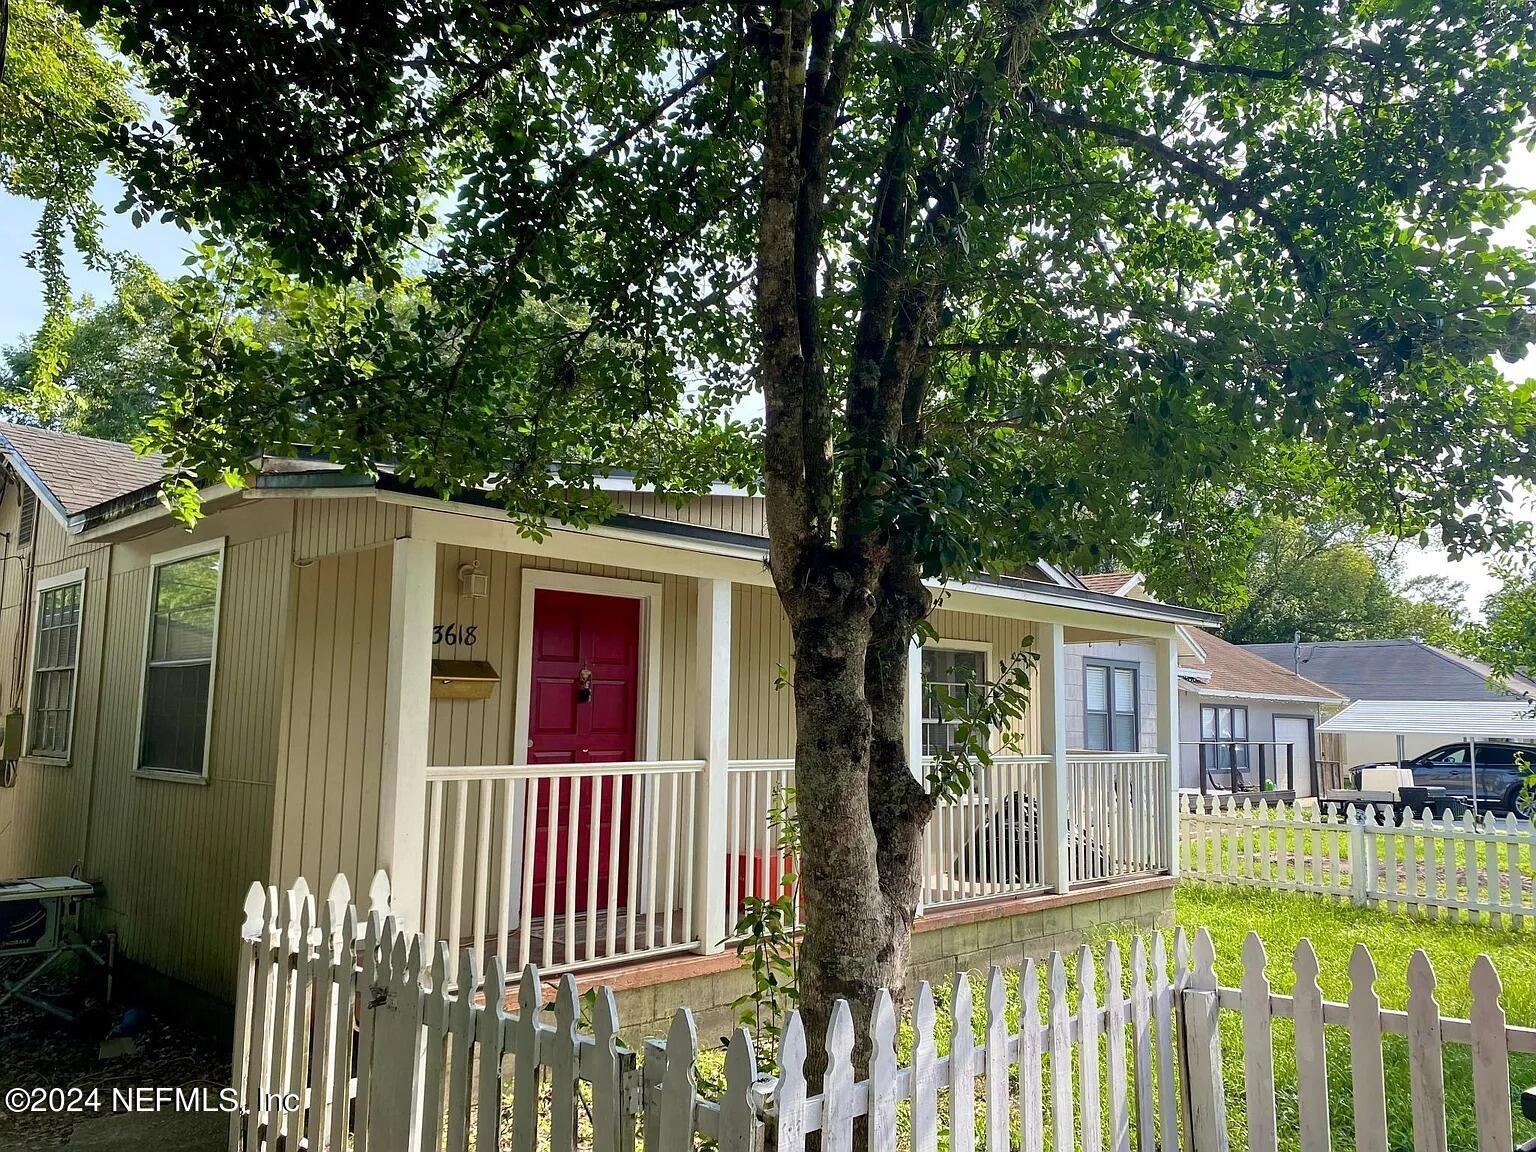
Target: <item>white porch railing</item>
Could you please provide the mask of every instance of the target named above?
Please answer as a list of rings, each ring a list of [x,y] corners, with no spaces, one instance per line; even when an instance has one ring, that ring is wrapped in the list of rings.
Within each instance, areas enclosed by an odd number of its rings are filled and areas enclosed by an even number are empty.
[[[694,896],[694,833],[703,761],[429,768],[422,917],[426,938],[474,944],[482,957],[498,956],[509,969],[536,962],[547,969],[568,970],[621,960],[637,954],[689,950],[699,943]]]
[[[705,940],[703,895],[695,892],[704,837],[699,834],[704,760],[640,763],[429,768],[421,923],[427,937],[476,946],[481,957],[499,956],[510,971],[533,962],[550,971],[582,969],[638,956],[720,945],[718,939]],[[997,756],[956,800],[938,807],[925,833],[921,900],[927,909],[1041,893],[1053,886],[1042,854],[1049,756]],[[1166,757],[1074,753],[1069,757],[1068,822],[1068,883],[1082,885],[1167,872],[1172,813]],[[799,864],[780,847],[772,812],[796,780],[793,760],[731,761],[725,782],[724,933],[732,935],[750,897],[776,899]]]
[[[1174,819],[1167,757],[1149,754],[1115,754],[1095,753],[1069,753],[1068,846],[1069,883],[1074,885],[1163,873],[1169,870],[1170,821]]]
[[[1048,756],[997,756],[989,767],[978,769],[965,792],[957,800],[938,806],[927,829],[924,850],[924,905],[930,908],[973,901],[1018,896],[1047,889],[1041,855],[1041,817],[1044,811],[1044,774],[1052,763]]]

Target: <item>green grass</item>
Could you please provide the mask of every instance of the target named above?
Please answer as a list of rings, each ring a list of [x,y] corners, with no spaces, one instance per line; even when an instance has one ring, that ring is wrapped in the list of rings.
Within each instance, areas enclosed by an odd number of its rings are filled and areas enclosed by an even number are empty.
[[[1223,985],[1236,987],[1241,977],[1240,954],[1248,931],[1257,931],[1266,946],[1268,975],[1275,993],[1289,994],[1295,982],[1291,966],[1296,946],[1305,935],[1318,953],[1324,998],[1343,1002],[1349,992],[1348,961],[1356,941],[1363,941],[1371,950],[1378,972],[1377,991],[1385,1008],[1405,1008],[1408,992],[1405,972],[1412,952],[1422,947],[1434,966],[1441,1015],[1465,1017],[1470,1009],[1468,977],[1473,960],[1486,951],[1503,981],[1503,1004],[1510,1024],[1536,1025],[1536,974],[1530,934],[1471,925],[1429,921],[1336,903],[1312,896],[1186,884],[1176,892],[1177,921],[1190,932],[1203,925],[1210,930],[1216,950],[1218,975]],[[1448,1129],[1451,1148],[1476,1148],[1470,1057],[1467,1047],[1448,1043],[1444,1056]],[[1354,1148],[1348,1034],[1341,1026],[1326,1026],[1330,1118],[1335,1148]],[[1413,1147],[1406,1044],[1400,1037],[1384,1038],[1390,1146],[1395,1149]],[[1282,1149],[1299,1148],[1295,1057],[1289,1020],[1275,1023],[1276,1096]],[[1235,1012],[1223,1012],[1222,1038],[1229,1124],[1235,1149],[1247,1146],[1240,1023]],[[1536,1080],[1536,1057],[1511,1055],[1512,1097]],[[1536,1137],[1536,1127],[1520,1119],[1515,1108],[1515,1141]]]
[[[1469,1009],[1468,975],[1477,954],[1488,952],[1503,980],[1505,1009],[1511,1024],[1536,1026],[1536,975],[1531,934],[1435,921],[1348,906],[1317,896],[1184,884],[1176,892],[1177,922],[1191,932],[1205,925],[1212,933],[1221,984],[1234,988],[1241,981],[1240,951],[1250,929],[1258,932],[1266,945],[1268,974],[1274,993],[1289,994],[1295,982],[1291,966],[1297,942],[1306,935],[1318,954],[1324,998],[1342,1003],[1349,993],[1348,962],[1354,943],[1363,940],[1372,951],[1378,970],[1377,991],[1385,1008],[1405,1008],[1407,997],[1406,968],[1414,949],[1424,948],[1438,976],[1437,996],[1443,1016],[1467,1016]],[[1444,1056],[1449,1142],[1452,1149],[1476,1149],[1470,1057],[1464,1045],[1448,1044]],[[1328,1025],[1326,1032],[1331,1130],[1335,1149],[1353,1149],[1354,1139],[1348,1036],[1342,1027]],[[1280,1148],[1286,1152],[1300,1149],[1295,1055],[1289,1020],[1274,1021],[1274,1058]],[[1390,1148],[1412,1148],[1406,1044],[1400,1037],[1383,1038]],[[1222,1039],[1229,1127],[1234,1150],[1248,1146],[1240,1021],[1236,1012],[1222,1012]],[[936,1039],[940,1055],[948,1053],[953,1026],[948,987],[935,990],[939,1005]],[[1536,1081],[1536,1057],[1511,1056],[1512,1096]],[[700,1056],[701,1080],[708,1086],[723,1081],[723,1053],[706,1049]],[[1017,971],[1006,972],[1008,1029],[1016,1032],[1019,1007]],[[978,1042],[983,1038],[986,973],[972,974]],[[1109,939],[1120,939],[1128,970],[1130,933],[1106,930],[1089,942],[1100,960]],[[912,1035],[909,1020],[902,1023],[897,1055],[904,1066],[910,1062]],[[1536,1136],[1536,1127],[1521,1120],[1515,1108],[1515,1141]],[[1076,1003],[1075,957],[1068,957],[1069,999]],[[977,1116],[978,1148],[984,1135],[978,1084]],[[1018,1148],[1017,1115],[1014,1109],[1010,1146]],[[906,1148],[906,1109],[903,1105],[901,1147]],[[941,1113],[948,1113],[947,1091],[940,1096]],[[1011,1077],[1010,1094],[1017,1100],[1017,1075]],[[948,1149],[946,1126],[941,1124],[941,1147]]]

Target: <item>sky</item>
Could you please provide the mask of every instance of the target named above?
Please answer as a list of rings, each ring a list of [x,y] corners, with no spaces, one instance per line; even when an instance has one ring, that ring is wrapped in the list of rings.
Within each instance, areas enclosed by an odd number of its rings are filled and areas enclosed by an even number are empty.
[[[0,347],[12,344],[35,330],[43,314],[39,278],[22,263],[22,255],[31,247],[39,210],[33,202],[0,193]],[[107,206],[103,235],[107,248],[135,253],[165,278],[178,274],[187,256],[193,237],[173,226],[153,220],[136,229],[126,214],[118,215],[109,208],[122,200],[122,185],[105,171],[97,184],[97,202]],[[1404,543],[1397,552],[1406,577],[1427,576],[1465,583],[1467,609],[1478,616],[1485,597],[1497,587],[1490,557],[1476,556],[1452,562],[1443,549]],[[112,293],[107,276],[87,272],[76,259],[70,263],[71,286],[78,297],[89,294],[103,300]],[[1526,188],[1536,188],[1536,155],[1520,150],[1509,165],[1511,181]],[[1530,241],[1529,229],[1536,228],[1536,207],[1528,207],[1502,234],[1507,242]],[[1536,374],[1535,354],[1518,363],[1506,366],[1507,373],[1518,380]],[[1517,505],[1522,518],[1536,524],[1536,495],[1521,492]]]

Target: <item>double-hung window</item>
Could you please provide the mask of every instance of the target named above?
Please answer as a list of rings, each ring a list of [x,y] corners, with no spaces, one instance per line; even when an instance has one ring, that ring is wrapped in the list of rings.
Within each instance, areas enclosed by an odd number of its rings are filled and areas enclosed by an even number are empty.
[[[28,755],[47,759],[68,760],[71,748],[85,583],[84,570],[44,580],[39,586],[35,608],[32,679],[26,743]]]
[[[140,771],[200,778],[205,774],[217,644],[221,576],[224,556],[222,540],[156,556],[152,559],[138,760]]]
[[[1094,660],[1085,662],[1084,729],[1084,744],[1088,750],[1137,752],[1139,743],[1139,669],[1136,664]]]
[[[942,699],[961,703],[973,692],[985,687],[989,661],[989,652],[983,645],[949,646],[942,642],[923,646],[922,651],[922,744],[924,756],[932,756],[953,748],[957,743],[958,720],[945,720]]]
[[[1236,785],[1238,776],[1249,767],[1248,714],[1246,706],[1202,705],[1200,711],[1202,759],[1204,765],[1229,774],[1232,779],[1222,783]]]

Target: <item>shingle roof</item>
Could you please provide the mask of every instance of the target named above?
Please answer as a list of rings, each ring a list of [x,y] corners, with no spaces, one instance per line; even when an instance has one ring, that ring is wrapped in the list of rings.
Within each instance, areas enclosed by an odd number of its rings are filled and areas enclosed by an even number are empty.
[[[1135,573],[1128,571],[1115,571],[1104,573],[1078,573],[1078,579],[1090,590],[1107,594],[1117,594],[1135,577]]]
[[[1288,668],[1213,635],[1202,633],[1196,638],[1205,655],[1204,663],[1185,657],[1184,667],[1201,670],[1209,674],[1209,679],[1198,686],[1204,690],[1260,696],[1278,696],[1294,699],[1344,699],[1332,689],[1307,677],[1297,675]]]
[[[1306,642],[1300,645],[1299,668],[1310,678],[1326,684],[1351,700],[1424,700],[1479,701],[1508,699],[1510,694],[1489,687],[1487,666],[1414,639]],[[1294,656],[1292,643],[1244,645],[1247,651],[1289,666]],[[1512,685],[1524,693],[1528,683],[1517,678]]]
[[[163,458],[157,455],[139,456],[128,444],[0,422],[0,447],[24,471],[30,471],[69,516],[159,482],[166,473]]]

